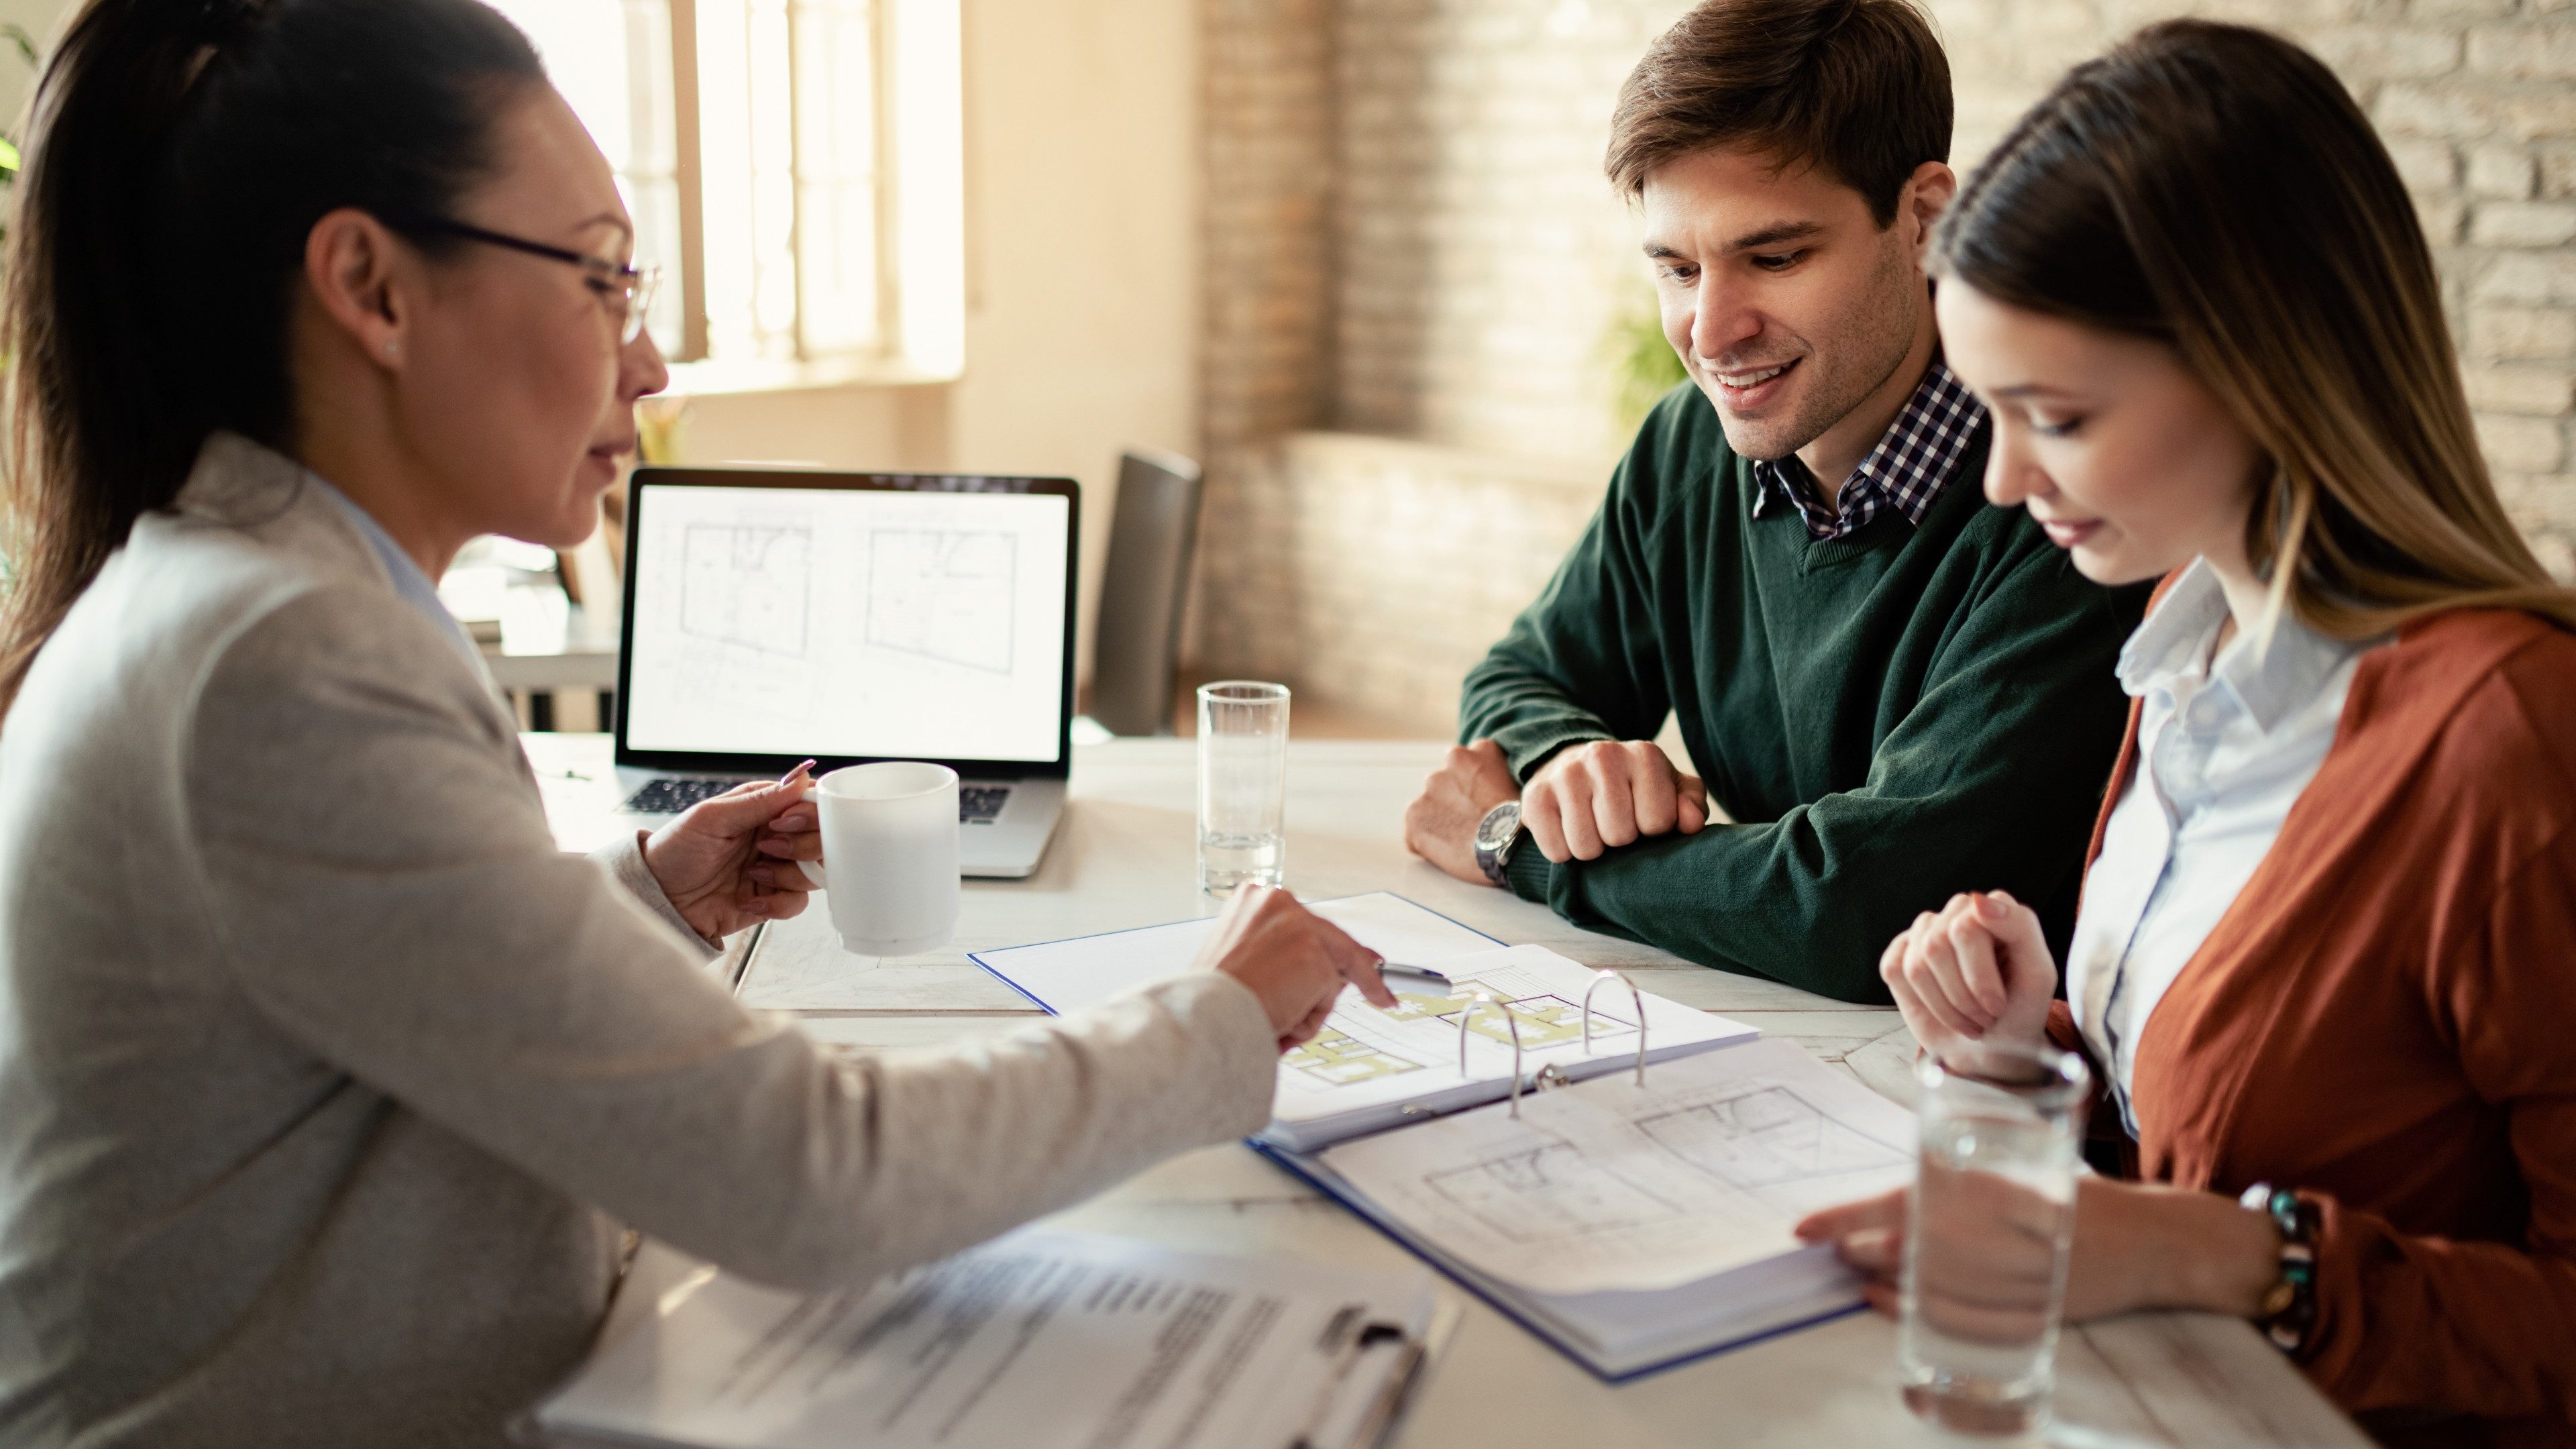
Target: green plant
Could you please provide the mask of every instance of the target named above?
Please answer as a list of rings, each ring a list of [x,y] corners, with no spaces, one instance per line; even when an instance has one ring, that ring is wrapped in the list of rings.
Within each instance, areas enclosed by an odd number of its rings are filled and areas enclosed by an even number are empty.
[[[1632,434],[1658,399],[1687,377],[1683,364],[1663,333],[1660,313],[1651,292],[1632,296],[1612,320],[1603,339],[1602,351],[1617,383],[1616,398],[1621,434]]]

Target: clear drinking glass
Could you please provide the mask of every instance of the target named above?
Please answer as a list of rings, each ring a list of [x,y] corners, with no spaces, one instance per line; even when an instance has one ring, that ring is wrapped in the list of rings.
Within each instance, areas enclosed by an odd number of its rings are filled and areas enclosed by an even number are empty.
[[[1225,895],[1247,880],[1278,886],[1284,873],[1284,795],[1290,692],[1283,684],[1223,680],[1198,689],[1198,867],[1203,891]]]
[[[1946,1066],[1927,1057],[1916,1068],[1921,1087],[1919,1169],[1904,1252],[1898,1368],[1905,1401],[1918,1415],[1955,1432],[2020,1435],[2047,1422],[2068,1259],[2073,1235],[2075,1179],[2090,1077],[2080,1057],[2054,1049],[1997,1046],[1980,1046]]]

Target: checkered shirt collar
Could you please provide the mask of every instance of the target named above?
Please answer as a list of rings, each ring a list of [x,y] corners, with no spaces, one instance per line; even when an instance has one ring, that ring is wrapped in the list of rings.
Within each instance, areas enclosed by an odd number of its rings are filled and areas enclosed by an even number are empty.
[[[1883,507],[1891,506],[1916,527],[1947,488],[1969,443],[1985,418],[1985,411],[1936,354],[1913,395],[1841,489],[1839,513],[1828,513],[1818,499],[1807,468],[1793,457],[1751,463],[1758,488],[1752,514],[1761,518],[1776,501],[1796,508],[1813,540],[1843,539],[1868,525]]]

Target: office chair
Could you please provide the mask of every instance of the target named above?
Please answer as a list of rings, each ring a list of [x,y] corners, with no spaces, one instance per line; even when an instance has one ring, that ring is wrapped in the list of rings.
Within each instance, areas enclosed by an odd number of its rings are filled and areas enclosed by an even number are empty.
[[[1172,735],[1179,632],[1196,535],[1202,471],[1193,460],[1156,450],[1130,449],[1123,454],[1095,638],[1095,661],[1089,713],[1100,725],[1116,735]]]

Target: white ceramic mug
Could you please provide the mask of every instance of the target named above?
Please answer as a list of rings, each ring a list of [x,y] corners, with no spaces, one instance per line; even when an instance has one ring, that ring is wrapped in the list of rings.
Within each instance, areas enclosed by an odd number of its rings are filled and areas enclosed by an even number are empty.
[[[876,958],[921,954],[946,943],[953,934],[960,908],[958,775],[947,766],[917,762],[883,762],[845,767],[822,776],[803,798],[818,805],[824,861],[798,863],[826,893],[831,916],[845,951]]]

